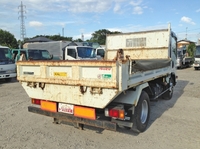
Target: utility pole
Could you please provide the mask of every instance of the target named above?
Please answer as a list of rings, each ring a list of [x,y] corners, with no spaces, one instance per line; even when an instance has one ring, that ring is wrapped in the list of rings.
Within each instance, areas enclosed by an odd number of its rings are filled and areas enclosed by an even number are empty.
[[[84,37],[83,32],[81,36],[82,41],[84,41]]]
[[[25,15],[24,17],[24,13],[26,13],[25,8],[26,8],[25,4],[24,6],[21,0],[21,4],[22,5],[18,6],[20,16],[17,18],[20,19],[20,23],[21,21],[20,26],[20,31],[21,41],[23,42],[26,35],[25,23],[24,20],[26,17]]]
[[[62,29],[62,35],[64,38],[64,26]]]
[[[186,38],[185,38],[187,41],[187,26],[186,29]]]

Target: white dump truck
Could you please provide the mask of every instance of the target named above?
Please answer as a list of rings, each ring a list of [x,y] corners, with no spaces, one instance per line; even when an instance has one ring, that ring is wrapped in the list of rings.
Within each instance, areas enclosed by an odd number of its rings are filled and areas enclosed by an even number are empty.
[[[83,129],[84,125],[88,125],[111,130],[116,130],[118,126],[129,128],[138,132],[144,132],[147,128],[150,117],[150,101],[159,99],[160,98],[171,99],[173,94],[173,89],[176,84],[176,62],[177,40],[176,36],[171,30],[170,26],[165,29],[138,32],[107,35],[106,40],[106,51],[104,60],[76,60],[54,61],[25,61],[17,62],[17,78],[30,98],[32,105],[28,106],[28,111],[46,116],[52,117],[55,123],[60,123],[63,121],[72,122],[76,126]],[[116,53],[120,54],[122,55],[116,58]]]

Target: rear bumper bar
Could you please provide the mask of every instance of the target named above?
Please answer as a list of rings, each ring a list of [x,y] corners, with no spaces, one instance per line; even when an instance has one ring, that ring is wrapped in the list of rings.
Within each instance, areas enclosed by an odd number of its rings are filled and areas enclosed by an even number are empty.
[[[46,116],[52,117],[63,121],[70,122],[75,122],[79,124],[83,124],[96,127],[110,130],[115,131],[116,131],[117,127],[117,124],[114,122],[107,121],[101,120],[93,120],[87,119],[76,117],[72,115],[63,113],[56,112],[56,113],[48,111],[46,111],[36,107],[33,107],[29,106],[28,109],[29,112],[34,112],[32,113],[40,114]]]

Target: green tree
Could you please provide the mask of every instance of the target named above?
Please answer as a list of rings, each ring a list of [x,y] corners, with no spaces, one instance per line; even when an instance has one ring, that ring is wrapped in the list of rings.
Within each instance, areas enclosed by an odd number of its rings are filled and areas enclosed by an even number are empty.
[[[27,38],[26,41],[33,38],[40,37],[45,37],[55,41],[65,40],[66,41],[72,41],[72,37],[65,37],[58,35],[37,35],[31,38]]]
[[[82,39],[78,38],[78,39],[72,41],[77,42],[83,42]]]
[[[109,34],[115,34],[122,33],[117,31],[112,32],[106,29],[100,29],[102,30],[95,31],[92,35],[92,36],[90,40],[90,42],[96,42],[100,44],[101,45],[105,45],[106,39],[106,35]]]
[[[0,29],[0,45],[6,46],[10,48],[18,48],[18,44],[16,38],[15,39],[14,35],[7,31]]]
[[[192,57],[193,59],[194,62],[194,56],[196,48],[195,44],[194,43],[190,43],[187,47],[187,51],[188,55]]]

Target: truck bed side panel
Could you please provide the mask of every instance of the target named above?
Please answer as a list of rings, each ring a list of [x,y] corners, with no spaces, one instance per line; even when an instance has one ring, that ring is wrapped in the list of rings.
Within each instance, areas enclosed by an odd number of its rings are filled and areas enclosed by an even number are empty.
[[[72,85],[83,86],[99,87],[110,88],[118,88],[118,84],[117,79],[118,73],[116,69],[116,62],[110,61],[56,61],[49,62],[39,61],[28,61],[23,63],[19,62],[18,63],[18,80],[22,81],[33,82],[47,83],[58,84]]]
[[[119,34],[120,35],[115,34],[107,35],[106,40],[106,59],[110,60],[114,58],[118,49],[122,48],[124,52],[124,55],[129,55],[131,59],[154,59],[169,58],[169,53],[168,49],[169,45],[169,30],[165,29],[166,30],[149,31],[143,32],[127,33]]]

